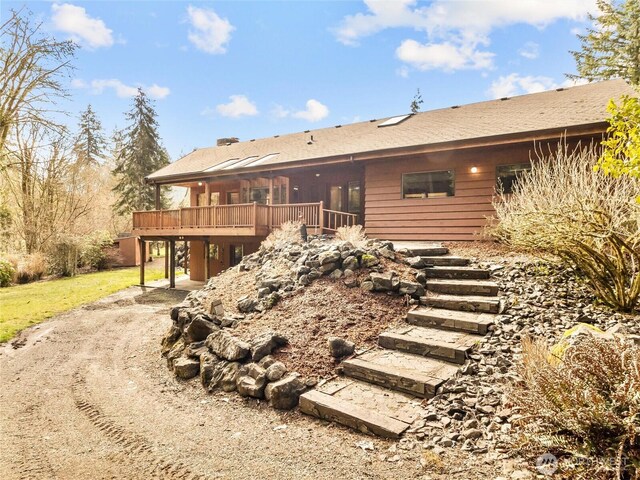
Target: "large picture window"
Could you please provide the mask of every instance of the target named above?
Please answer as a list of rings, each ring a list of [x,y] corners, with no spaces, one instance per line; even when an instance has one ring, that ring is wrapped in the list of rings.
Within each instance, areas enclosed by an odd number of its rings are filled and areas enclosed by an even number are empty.
[[[455,191],[454,170],[448,170],[446,171],[423,172],[403,174],[402,179],[403,199],[428,198],[433,198],[453,196]]]
[[[518,178],[525,173],[531,170],[531,163],[523,163],[519,164],[503,165],[497,166],[496,179],[496,191],[502,193],[512,193]]]

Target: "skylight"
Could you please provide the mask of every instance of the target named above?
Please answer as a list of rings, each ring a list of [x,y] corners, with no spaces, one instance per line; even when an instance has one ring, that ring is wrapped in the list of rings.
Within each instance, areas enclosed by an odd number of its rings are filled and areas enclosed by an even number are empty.
[[[243,167],[247,167],[254,166],[264,163],[274,158],[278,155],[280,154],[276,153],[272,153],[274,154],[269,154],[243,165]]]
[[[240,161],[240,159],[238,158],[232,158],[234,159],[229,159],[220,163],[207,168],[202,172],[209,172],[219,170]]]
[[[250,163],[254,160],[258,158],[258,156],[249,156],[236,163],[227,166],[222,169],[224,170],[228,170],[230,169],[243,167],[245,165]]]
[[[411,114],[407,114],[407,115],[396,116],[388,119],[385,121],[379,124],[378,127],[384,127],[389,126],[396,125],[402,122],[411,116]]]

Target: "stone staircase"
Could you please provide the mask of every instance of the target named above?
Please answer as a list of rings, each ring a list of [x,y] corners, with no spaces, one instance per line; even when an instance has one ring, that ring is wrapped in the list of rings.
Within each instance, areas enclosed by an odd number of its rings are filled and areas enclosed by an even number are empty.
[[[490,280],[490,271],[468,266],[468,259],[448,255],[448,249],[438,246],[410,247],[412,255],[421,257],[426,280],[426,295],[420,298],[420,306],[408,312],[406,318],[407,325],[380,333],[378,342],[381,349],[370,350],[342,363],[343,377],[334,379],[300,396],[300,409],[304,413],[348,426],[362,432],[389,438],[398,438],[420,414],[420,401],[433,397],[442,383],[454,376],[473,348],[486,332],[503,306],[498,294],[498,285]]]

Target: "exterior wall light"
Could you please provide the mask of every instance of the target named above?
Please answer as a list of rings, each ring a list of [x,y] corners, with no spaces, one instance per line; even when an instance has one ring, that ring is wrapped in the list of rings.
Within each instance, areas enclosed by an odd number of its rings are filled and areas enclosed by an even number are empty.
[[[470,172],[474,174],[478,172],[478,168],[476,166],[473,166],[470,168]]]
[[[200,181],[199,183],[198,181],[198,186],[202,186],[203,184],[204,183]]]

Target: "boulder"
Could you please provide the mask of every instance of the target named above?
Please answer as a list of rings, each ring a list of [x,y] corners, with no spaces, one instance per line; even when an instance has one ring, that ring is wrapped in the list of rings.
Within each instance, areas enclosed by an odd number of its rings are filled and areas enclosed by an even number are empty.
[[[167,354],[167,364],[169,368],[173,368],[173,363],[177,358],[181,357],[186,347],[183,337],[178,340],[175,343]]]
[[[233,336],[224,330],[217,330],[210,334],[206,340],[206,344],[209,349],[219,357],[229,361],[236,361],[245,359],[249,354],[251,347],[248,343],[241,340]]]
[[[341,255],[339,251],[333,250],[328,250],[330,251],[321,252],[318,257],[318,260],[321,266],[332,263],[337,263],[341,259]]]
[[[220,361],[218,357],[211,353],[206,352],[200,355],[200,379],[203,387],[207,388],[212,380],[214,372],[216,366]]]
[[[416,282],[400,281],[399,288],[399,293],[413,296],[417,297],[424,296],[426,293],[424,286]]]
[[[238,301],[237,306],[238,310],[243,313],[248,313],[253,312],[258,304],[258,301],[252,298],[245,296]]]
[[[256,398],[263,398],[264,394],[264,389],[267,383],[267,379],[266,370],[257,364],[253,363],[246,366],[246,375],[239,376],[237,380],[237,391],[242,396],[248,396]]]
[[[339,279],[343,276],[343,272],[339,269],[335,269],[334,271],[329,274],[329,277],[333,279]]]
[[[393,273],[371,273],[370,277],[373,284],[373,291],[393,291]]]
[[[392,250],[392,249],[387,246],[383,247],[385,248],[382,248],[378,251],[380,255],[386,258],[391,260],[395,260],[395,254]]]
[[[235,390],[238,378],[240,376],[241,364],[237,362],[228,362],[224,360],[220,360],[214,364],[211,378],[208,389],[210,392],[216,388],[220,388],[227,393]]]
[[[338,264],[336,263],[328,263],[321,265],[319,268],[319,270],[322,275],[326,275],[338,268]]]
[[[203,301],[203,306],[206,312],[213,316],[218,317],[223,317],[225,312],[224,313],[224,308],[222,302],[220,298],[213,296],[211,296]]]
[[[285,365],[282,362],[276,361],[270,365],[266,370],[266,376],[269,381],[272,382],[280,380],[283,377],[287,370]]]
[[[183,379],[189,379],[194,377],[198,375],[200,366],[200,361],[192,358],[184,357],[180,357],[173,362],[173,370],[176,377]]]
[[[264,357],[257,363],[261,366],[266,369],[276,362],[275,358],[274,358],[270,355],[268,355]]]
[[[308,275],[304,274],[299,277],[298,281],[300,285],[306,286],[311,284],[311,281]]]
[[[347,257],[343,260],[342,267],[345,269],[355,270],[359,268],[359,264],[358,259],[354,256],[352,255]]]
[[[368,254],[364,254],[362,257],[361,263],[362,267],[366,268],[370,268],[379,264],[380,262],[378,258],[372,255]]]
[[[161,345],[161,351],[162,355],[166,355],[171,349],[175,343],[180,337],[181,333],[180,329],[176,326],[172,325],[162,338]]]
[[[369,280],[366,280],[362,282],[360,286],[363,291],[373,291],[374,287],[374,286],[373,282]]]
[[[184,330],[185,343],[197,342],[205,340],[210,334],[219,329],[219,327],[212,322],[208,320],[202,315],[196,315]]]
[[[285,410],[294,408],[298,403],[300,394],[305,390],[305,384],[299,378],[297,373],[292,373],[281,379],[267,385],[264,392],[265,397],[273,408]]]
[[[189,309],[190,305],[184,302],[179,304],[172,307],[170,311],[170,316],[171,318],[174,322],[178,320],[179,313],[183,310]]]
[[[277,348],[284,346],[288,343],[288,339],[282,335],[271,331],[259,335],[251,341],[250,348],[252,361],[257,362],[261,360],[265,356],[269,355]]]
[[[409,257],[405,259],[405,263],[409,265],[412,268],[417,269],[421,269],[426,267],[426,264],[424,260],[420,256],[417,256],[413,257]]]
[[[193,342],[188,344],[184,350],[184,354],[188,357],[195,358],[199,359],[201,354],[208,352],[208,349],[203,340],[198,342]]]
[[[355,345],[353,342],[337,337],[330,337],[328,340],[328,345],[330,353],[334,358],[340,358],[348,356],[353,354],[355,350]]]

